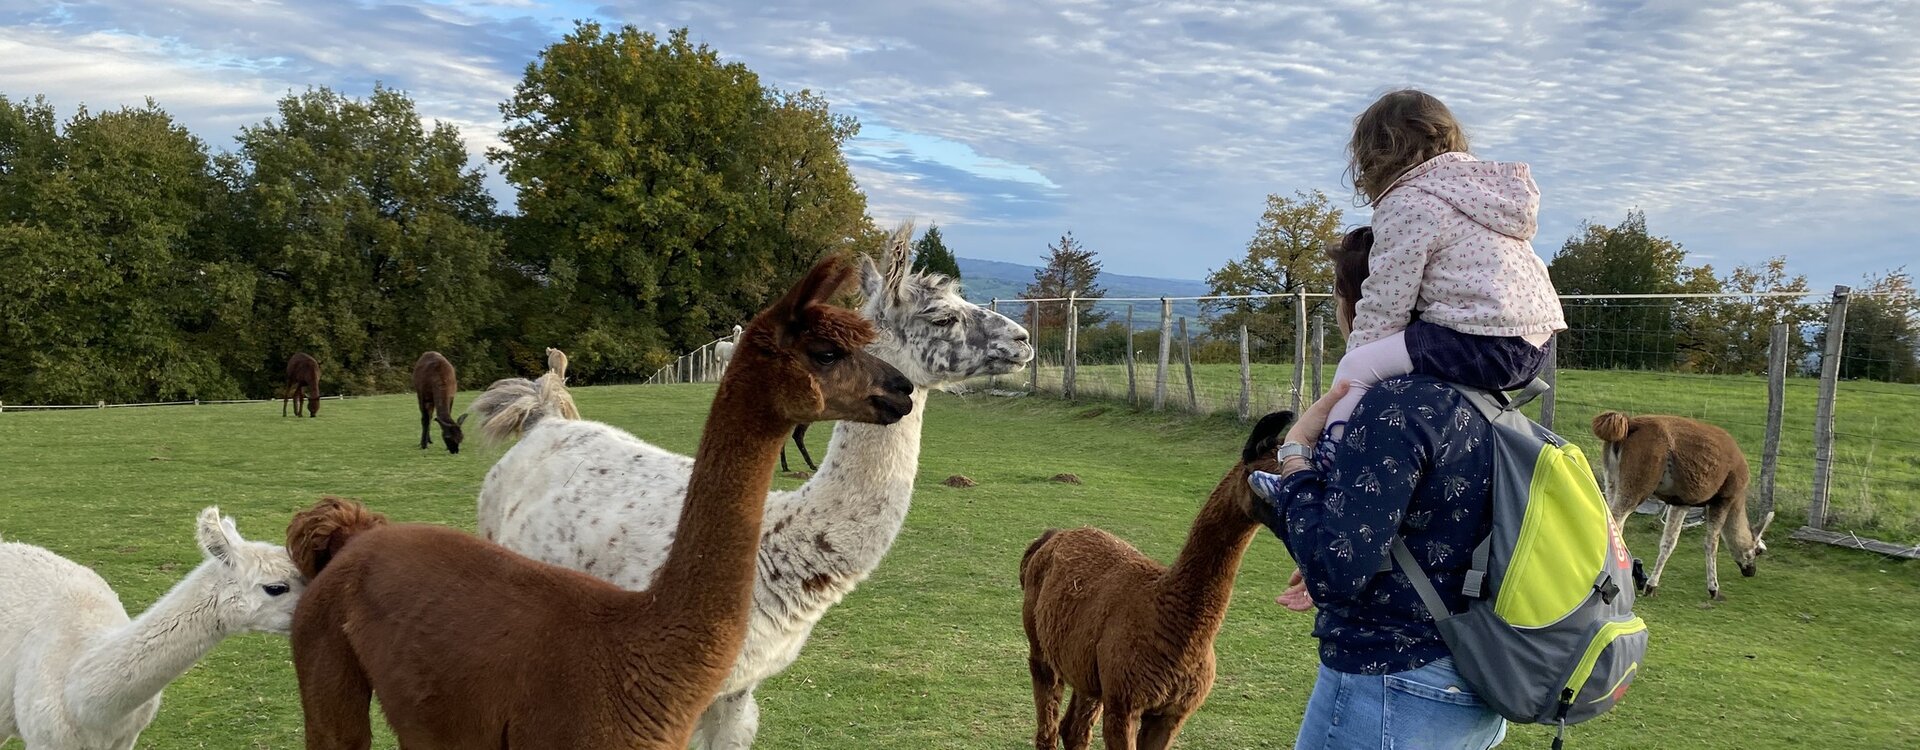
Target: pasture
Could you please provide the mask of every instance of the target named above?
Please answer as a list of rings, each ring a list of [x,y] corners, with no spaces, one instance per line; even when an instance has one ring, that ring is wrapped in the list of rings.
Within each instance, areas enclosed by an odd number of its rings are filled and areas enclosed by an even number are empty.
[[[1016,570],[1021,551],[1043,528],[1095,524],[1118,533],[1162,561],[1174,555],[1198,506],[1237,453],[1246,428],[1229,419],[1135,414],[1109,404],[933,395],[914,507],[890,557],[863,586],[822,620],[800,661],[760,689],[762,748],[1029,748],[1033,721]],[[47,547],[101,572],[136,615],[199,561],[191,523],[199,507],[218,503],[249,538],[279,541],[290,514],[324,492],[358,497],[397,520],[443,523],[471,529],[480,478],[500,453],[473,442],[459,455],[418,448],[416,403],[409,394],[326,403],[318,420],[282,419],[277,404],[0,414],[0,537]],[[1857,552],[1793,542],[1776,532],[1756,578],[1723,577],[1727,602],[1706,605],[1697,531],[1688,532],[1660,595],[1639,605],[1654,631],[1648,666],[1621,710],[1569,732],[1575,748],[1920,747],[1920,715],[1911,710],[1913,679],[1920,663],[1920,566]],[[1188,748],[1289,748],[1308,693],[1315,658],[1309,619],[1272,604],[1291,566],[1280,544],[1263,532],[1247,555],[1220,643],[1220,682],[1180,742]],[[223,644],[168,690],[159,717],[141,739],[141,748],[300,748],[301,716],[285,639],[249,635]],[[573,390],[582,413],[675,450],[692,451],[713,389],[709,385],[588,387]],[[1667,403],[1677,412],[1718,397],[1704,385],[1635,384],[1624,375],[1563,373],[1562,426],[1569,435],[1585,436],[1586,403]],[[1920,415],[1847,400],[1844,385],[1840,429],[1867,421],[1912,437]],[[1629,540],[1638,555],[1652,555],[1655,523],[1643,516],[1630,523]],[[1548,731],[1515,727],[1507,747],[1544,747]],[[1730,407],[1746,421],[1764,422],[1764,394]],[[1789,511],[1796,472],[1783,466],[1781,508]],[[980,486],[954,490],[940,481],[964,473]],[[1811,408],[1789,407],[1789,426],[1811,422]],[[1062,471],[1080,475],[1082,486],[1047,481]],[[827,431],[819,429],[810,446],[824,452]],[[375,747],[394,747],[384,729]]]

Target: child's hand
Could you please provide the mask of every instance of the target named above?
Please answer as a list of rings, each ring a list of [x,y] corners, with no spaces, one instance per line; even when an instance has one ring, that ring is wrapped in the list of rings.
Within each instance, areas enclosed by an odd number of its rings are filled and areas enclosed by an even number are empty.
[[[1341,381],[1333,384],[1329,391],[1304,410],[1288,433],[1287,442],[1311,446],[1317,444],[1326,427],[1326,422],[1330,413],[1339,400],[1347,394],[1352,381]]]
[[[1276,603],[1292,611],[1299,612],[1305,612],[1313,610],[1315,606],[1310,594],[1307,593],[1302,573],[1297,568],[1289,578],[1289,587],[1280,595],[1276,599]]]

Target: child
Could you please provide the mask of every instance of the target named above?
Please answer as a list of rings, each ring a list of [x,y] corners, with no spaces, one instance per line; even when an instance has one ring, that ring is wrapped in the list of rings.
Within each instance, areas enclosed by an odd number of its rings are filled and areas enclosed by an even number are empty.
[[[1546,342],[1567,327],[1546,267],[1529,243],[1535,231],[1539,195],[1526,164],[1479,161],[1468,153],[1466,134],[1445,105],[1426,93],[1409,89],[1385,94],[1357,118],[1351,143],[1349,171],[1356,189],[1374,207],[1371,236],[1358,232],[1348,235],[1346,252],[1370,252],[1361,296],[1356,300],[1348,348],[1337,369],[1334,380],[1353,384],[1328,416],[1328,436],[1336,436],[1369,385],[1414,372],[1481,389],[1512,389],[1532,380],[1544,364]]]

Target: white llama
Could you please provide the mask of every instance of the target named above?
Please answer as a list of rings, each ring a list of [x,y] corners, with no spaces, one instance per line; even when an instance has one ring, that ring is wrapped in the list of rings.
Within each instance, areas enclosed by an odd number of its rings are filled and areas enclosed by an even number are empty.
[[[913,412],[891,427],[838,422],[820,470],[799,490],[771,493],[767,505],[749,633],[735,668],[692,736],[696,748],[750,748],[757,729],[758,710],[751,693],[759,683],[787,667],[797,656],[816,621],[877,567],[900,530],[912,496],[928,387],[983,374],[1019,372],[1034,355],[1025,330],[1010,319],[963,300],[953,281],[942,276],[909,273],[908,226],[893,235],[884,275],[870,260],[862,260],[863,313],[880,332],[869,351],[902,371],[916,386]],[[540,388],[525,380],[502,381],[473,404],[490,438],[504,437],[523,430],[524,437],[488,472],[479,499],[479,528],[485,536],[533,558],[585,571],[630,589],[645,588],[667,556],[682,509],[692,458],[663,450],[604,423],[559,419],[539,408],[507,407],[555,398],[562,387],[558,378],[544,378]]]
[[[743,327],[737,324],[733,328],[733,334],[731,338],[715,344],[715,351],[719,371],[722,376],[727,366],[730,361],[743,333]]]
[[[282,546],[243,540],[232,522],[210,507],[200,512],[197,535],[206,559],[139,618],[130,620],[113,589],[93,571],[42,548],[18,543],[0,543],[0,744],[17,735],[29,750],[129,750],[157,713],[162,689],[227,636],[250,632],[287,633],[303,581]]]

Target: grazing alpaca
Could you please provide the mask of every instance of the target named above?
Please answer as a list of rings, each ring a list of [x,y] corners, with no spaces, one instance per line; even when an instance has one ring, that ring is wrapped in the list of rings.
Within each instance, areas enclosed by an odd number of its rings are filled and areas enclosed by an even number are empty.
[[[719,370],[723,374],[732,357],[743,332],[743,328],[736,324],[733,328],[733,335],[731,339],[715,343],[715,352]]]
[[[1214,639],[1223,622],[1241,557],[1260,524],[1251,514],[1250,469],[1277,471],[1275,449],[1294,418],[1291,412],[1275,412],[1259,420],[1245,443],[1239,462],[1228,471],[1201,509],[1173,566],[1161,566],[1124,541],[1101,529],[1048,530],[1029,547],[1021,563],[1023,621],[1030,645],[1029,663],[1037,712],[1036,748],[1052,750],[1062,738],[1069,750],[1088,748],[1093,721],[1104,711],[1103,735],[1108,750],[1160,750],[1169,747],[1187,718],[1203,704],[1215,678]],[[1064,719],[1055,724],[1061,696],[1066,685],[1074,691]]]
[[[773,493],[767,500],[751,627],[738,662],[701,722],[693,745],[702,748],[750,747],[759,723],[753,688],[793,663],[817,621],[878,566],[899,532],[911,502],[918,463],[926,387],[983,374],[1004,374],[1020,370],[1033,355],[1025,330],[1007,318],[965,301],[951,279],[909,271],[910,228],[901,228],[889,247],[884,274],[870,262],[862,263],[863,313],[880,332],[867,351],[901,369],[917,386],[914,411],[892,427],[839,422],[818,473],[796,491]],[[698,464],[603,423],[549,419],[533,427],[488,473],[479,497],[479,528],[483,534],[531,557],[594,574],[631,590],[646,587],[659,570],[678,529],[688,472]],[[491,413],[478,401],[472,406],[489,437],[512,434],[524,416]]]
[[[287,402],[292,401],[295,418],[303,416],[316,417],[320,402],[319,375],[319,365],[313,357],[305,353],[295,353],[288,361],[286,372],[286,380],[282,390],[283,398],[283,419],[287,414]],[[305,400],[306,414],[302,414],[302,400]]]
[[[421,525],[388,525],[355,504],[332,498],[297,518],[288,530],[291,555],[314,578],[293,625],[293,649],[310,748],[367,748],[370,742],[369,698],[377,696],[403,748],[676,748],[683,745],[738,654],[747,626],[763,507],[778,449],[797,421],[828,418],[879,423],[895,422],[913,409],[912,387],[898,371],[862,351],[874,332],[858,315],[825,304],[851,273],[836,257],[818,263],[798,286],[752,321],[735,358],[743,364],[722,379],[706,424],[674,545],[647,591],[627,591],[589,575],[533,561],[454,529]]]
[[[242,539],[230,518],[222,520],[217,508],[206,508],[198,518],[197,537],[206,559],[137,619],[130,620],[113,589],[93,571],[37,546],[0,542],[0,746],[19,736],[28,750],[129,749],[157,713],[163,688],[229,635],[251,632],[286,633],[304,582],[281,547]]]
[[[1676,416],[1646,415],[1630,418],[1618,412],[1604,412],[1593,418],[1592,432],[1605,443],[1603,463],[1607,498],[1617,527],[1622,524],[1635,507],[1650,496],[1668,504],[1657,561],[1641,595],[1653,596],[1665,565],[1678,540],[1690,508],[1706,507],[1706,575],[1709,598],[1721,600],[1716,560],[1719,541],[1724,537],[1743,576],[1752,577],[1756,571],[1756,558],[1767,550],[1762,537],[1774,516],[1770,511],[1755,528],[1747,524],[1746,491],[1749,480],[1749,464],[1732,436],[1719,427]]]
[[[811,457],[804,441],[808,426],[807,424],[797,425],[792,435],[792,441],[798,450],[809,471],[817,470],[817,465]],[[783,444],[780,459],[781,472],[787,472],[791,471],[788,464],[786,449]]]
[[[424,450],[430,446],[430,421],[440,424],[444,443],[450,454],[458,454],[463,440],[463,425],[467,415],[463,414],[456,421],[451,415],[454,396],[458,389],[454,365],[437,351],[428,351],[417,361],[413,371],[412,384],[417,397],[421,418],[421,433],[420,448]]]

